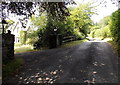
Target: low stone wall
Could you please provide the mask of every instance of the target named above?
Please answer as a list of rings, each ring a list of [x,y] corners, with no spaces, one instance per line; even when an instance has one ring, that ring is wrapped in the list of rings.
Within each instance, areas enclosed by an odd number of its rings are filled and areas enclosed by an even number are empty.
[[[2,34],[2,58],[3,62],[6,61],[14,59],[14,35],[9,32],[5,34]]]

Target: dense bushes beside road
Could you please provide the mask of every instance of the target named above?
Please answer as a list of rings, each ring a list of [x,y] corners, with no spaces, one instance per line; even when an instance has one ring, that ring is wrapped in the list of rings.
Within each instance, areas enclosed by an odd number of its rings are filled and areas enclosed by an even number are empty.
[[[113,12],[111,16],[110,22],[109,26],[110,24],[110,28],[113,40],[116,44],[117,46],[117,50],[120,55],[120,7],[117,11]]]

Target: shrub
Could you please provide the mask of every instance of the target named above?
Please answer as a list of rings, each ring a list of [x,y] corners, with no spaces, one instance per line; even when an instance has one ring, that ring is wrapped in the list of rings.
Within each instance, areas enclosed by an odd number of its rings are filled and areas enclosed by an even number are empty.
[[[117,11],[113,12],[111,17],[110,22],[109,24],[111,33],[114,41],[117,45],[117,49],[119,54],[120,54],[120,7]]]
[[[74,29],[74,34],[77,40],[78,39],[81,40],[79,39],[84,39],[85,37],[85,35],[83,33],[79,32],[79,29]]]

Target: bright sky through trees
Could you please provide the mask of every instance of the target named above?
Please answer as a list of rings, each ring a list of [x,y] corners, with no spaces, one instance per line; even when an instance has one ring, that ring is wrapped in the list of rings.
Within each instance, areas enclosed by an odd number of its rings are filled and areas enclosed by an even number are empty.
[[[96,3],[92,5],[97,5],[101,3],[99,2],[102,2],[101,5],[100,5],[97,7],[96,7],[98,15],[96,15],[94,14],[91,18],[94,22],[98,22],[104,17],[108,15],[109,15],[113,14],[111,13],[117,10],[118,8],[119,7],[115,5],[117,4],[113,4],[113,2],[117,2],[117,0],[73,0],[77,3],[77,7],[80,3],[86,2],[84,3],[90,2],[94,2]],[[12,17],[13,19],[15,18],[13,17]],[[106,2],[106,3],[105,4],[105,2]],[[72,6],[73,6],[73,5],[72,4]],[[16,18],[15,19],[16,21]]]
[[[74,0],[77,4],[78,5],[80,3],[86,2],[84,3],[91,2],[95,2],[94,6],[95,5],[98,5],[101,1],[102,3],[101,2],[101,6],[100,4],[98,7],[96,7],[98,15],[94,15],[90,18],[95,22],[99,22],[103,17],[113,14],[111,13],[115,11],[118,9],[118,6],[116,6],[117,3],[118,5],[117,0]],[[102,1],[103,1],[104,2],[102,2]],[[112,3],[112,1],[113,1],[113,2]]]

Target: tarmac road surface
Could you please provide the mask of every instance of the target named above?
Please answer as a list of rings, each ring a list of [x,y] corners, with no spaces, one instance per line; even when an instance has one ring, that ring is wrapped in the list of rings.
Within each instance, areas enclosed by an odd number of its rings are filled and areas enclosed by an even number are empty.
[[[21,57],[25,59],[25,64],[21,71],[13,77],[6,81],[4,82],[9,83],[14,83],[17,85],[17,84],[26,83],[118,83],[118,73],[119,59],[117,55],[112,48],[111,45],[105,42],[86,42],[72,47],[64,48],[58,48],[40,51],[24,53],[16,54],[16,57]]]

